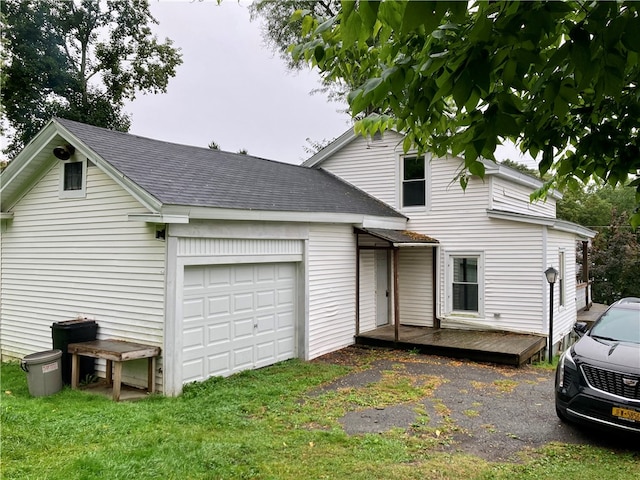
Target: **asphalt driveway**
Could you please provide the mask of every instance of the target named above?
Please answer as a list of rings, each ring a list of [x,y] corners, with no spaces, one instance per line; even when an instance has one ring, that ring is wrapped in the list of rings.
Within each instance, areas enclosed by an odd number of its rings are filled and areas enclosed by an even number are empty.
[[[521,452],[540,447],[551,442],[595,445],[616,450],[640,452],[640,442],[630,434],[589,429],[563,423],[556,417],[553,394],[554,371],[528,366],[518,368],[506,366],[491,365],[398,351],[364,349],[360,347],[350,347],[315,360],[359,367],[355,371],[322,388],[321,392],[350,387],[363,387],[382,380],[383,372],[400,371],[405,375],[437,377],[441,379],[431,395],[416,402],[352,411],[339,420],[346,433],[353,435],[384,432],[394,428],[404,429],[410,434],[416,422],[427,422],[432,431],[445,432],[438,448],[444,451],[469,453],[491,461],[517,461]]]

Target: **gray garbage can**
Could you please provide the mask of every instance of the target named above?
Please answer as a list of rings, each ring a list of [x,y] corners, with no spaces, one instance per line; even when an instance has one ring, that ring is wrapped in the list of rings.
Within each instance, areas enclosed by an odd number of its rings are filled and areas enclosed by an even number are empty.
[[[45,396],[54,394],[60,391],[63,387],[61,371],[61,363],[62,351],[58,349],[35,353],[25,356],[20,363],[21,367],[27,374],[27,380],[29,392],[33,397]]]

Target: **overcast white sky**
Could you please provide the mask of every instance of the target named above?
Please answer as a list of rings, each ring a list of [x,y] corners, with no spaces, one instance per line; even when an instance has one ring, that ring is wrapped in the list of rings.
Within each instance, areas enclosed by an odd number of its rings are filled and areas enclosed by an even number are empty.
[[[221,149],[234,152],[245,148],[252,155],[290,163],[299,163],[310,155],[304,151],[308,138],[314,141],[330,140],[342,134],[351,126],[349,115],[341,112],[345,106],[327,100],[322,94],[310,94],[319,84],[319,76],[310,70],[290,72],[280,57],[264,45],[259,20],[251,23],[246,1],[224,0],[220,6],[213,0],[200,1],[150,0],[151,13],[158,21],[155,31],[160,39],[169,38],[182,50],[183,63],[170,83],[166,94],[140,96],[126,109],[132,116],[131,133],[172,142],[206,147],[212,141],[218,143]],[[510,149],[498,156],[524,162],[515,149]]]
[[[307,138],[317,141],[336,138],[350,128],[349,115],[338,112],[345,107],[329,101],[321,94],[310,95],[311,91],[319,86],[319,76],[311,71],[289,72],[281,58],[265,46],[261,36],[261,25],[251,21],[246,2],[226,0],[220,5],[211,0],[205,2],[163,1],[151,0],[150,5],[151,13],[160,23],[154,28],[160,39],[169,38],[182,50],[183,63],[170,83],[166,94],[140,96],[126,109],[132,116],[132,133],[173,142],[206,147],[213,140],[224,150],[234,152],[244,148],[252,155],[297,164],[309,156],[304,151]]]

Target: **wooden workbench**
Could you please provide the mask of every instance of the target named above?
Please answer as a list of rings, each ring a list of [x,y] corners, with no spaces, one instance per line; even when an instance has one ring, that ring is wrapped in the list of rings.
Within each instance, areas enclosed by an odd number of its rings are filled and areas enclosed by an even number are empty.
[[[119,340],[98,340],[86,342],[68,344],[68,353],[72,354],[72,366],[71,385],[72,389],[78,389],[80,371],[79,366],[79,357],[84,356],[102,359],[106,359],[106,379],[107,385],[113,385],[113,401],[119,401],[121,388],[122,374],[122,364],[126,361],[148,358],[148,377],[147,390],[150,394],[155,392],[155,380],[156,360],[162,350],[158,347]]]

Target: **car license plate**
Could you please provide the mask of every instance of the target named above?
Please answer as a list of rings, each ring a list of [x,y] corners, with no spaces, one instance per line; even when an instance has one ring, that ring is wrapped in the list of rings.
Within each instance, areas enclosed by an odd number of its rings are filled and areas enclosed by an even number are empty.
[[[622,408],[616,407],[612,407],[612,415],[621,418],[634,421],[636,422],[640,422],[640,411],[638,411]]]

